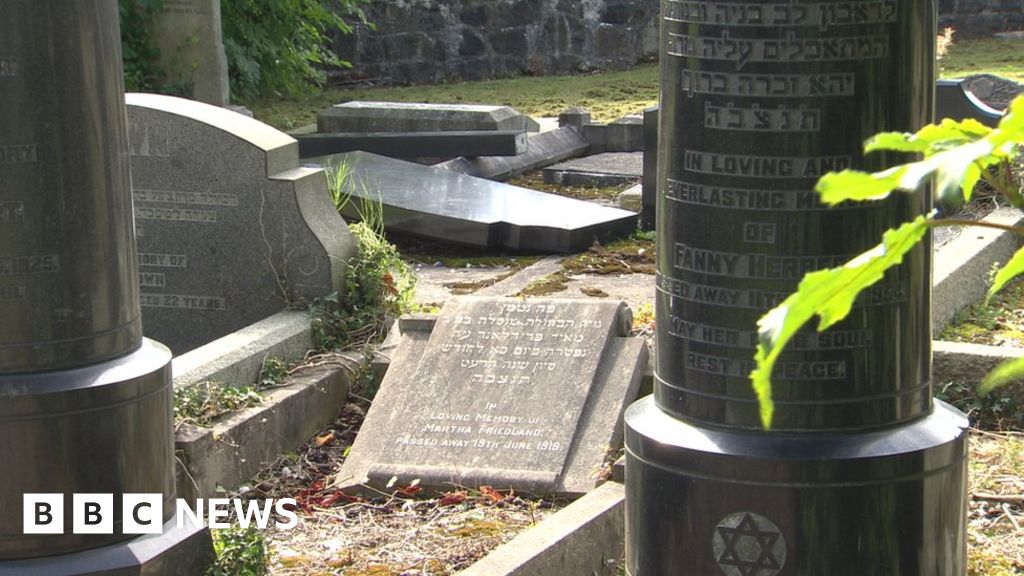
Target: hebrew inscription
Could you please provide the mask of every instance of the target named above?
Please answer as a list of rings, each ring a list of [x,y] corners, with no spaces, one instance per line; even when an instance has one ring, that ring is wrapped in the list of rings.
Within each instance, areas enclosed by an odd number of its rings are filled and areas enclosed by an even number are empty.
[[[460,298],[447,302],[419,356],[401,355],[391,367],[342,473],[384,484],[394,475],[406,482],[418,477],[425,486],[497,484],[555,490],[569,477],[578,486],[594,486],[590,475],[570,453],[599,455],[602,450],[590,445],[573,450],[579,429],[591,429],[597,411],[615,420],[618,408],[607,404],[587,409],[589,399],[611,385],[599,368],[611,342],[623,334],[623,304],[611,301],[552,300],[520,301],[497,298]],[[613,385],[628,387],[628,378]],[[586,467],[595,466],[594,458],[588,457]]]
[[[681,352],[658,357],[658,375],[670,387],[723,394],[748,377],[757,340],[756,323],[761,314],[781,304],[808,272],[842,265],[858,253],[874,245],[885,229],[879,204],[853,203],[827,208],[813,188],[823,174],[864,166],[861,145],[869,134],[891,128],[876,110],[863,109],[866,90],[899,74],[894,68],[897,37],[892,33],[908,7],[892,0],[735,2],[716,0],[663,0],[664,50],[670,58],[665,87],[670,106],[662,105],[663,124],[673,145],[659,190],[664,196],[668,227],[659,234],[659,249],[672,256],[660,262],[657,284],[659,332]],[[824,337],[801,334],[792,345],[774,377],[830,387],[857,377],[886,381],[870,352],[899,346],[893,339],[899,330],[876,331],[857,323],[835,327]],[[913,298],[906,273],[894,271],[853,303],[861,321],[891,317]],[[874,119],[876,130],[848,121],[851,116]],[[851,252],[847,238],[857,237],[861,248]],[[703,401],[689,396],[687,407]],[[708,404],[708,414],[723,409]],[[665,397],[687,397],[674,391]]]

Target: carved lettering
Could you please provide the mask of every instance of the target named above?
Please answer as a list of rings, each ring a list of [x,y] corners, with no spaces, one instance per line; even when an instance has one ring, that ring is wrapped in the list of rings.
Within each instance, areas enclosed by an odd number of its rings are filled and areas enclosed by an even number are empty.
[[[140,253],[139,253],[138,255],[139,265],[145,267],[168,268],[187,268],[188,264],[188,259],[187,255],[181,254]]]
[[[0,165],[33,164],[37,162],[37,146],[30,144],[24,145],[4,145],[0,146]]]
[[[684,340],[719,346],[752,349],[756,347],[759,341],[757,331],[736,330],[729,328],[698,323],[685,320],[673,315],[669,315],[669,333]],[[869,329],[862,330],[832,330],[822,333],[811,330],[797,333],[787,346],[787,350],[800,351],[857,349],[870,347],[873,343],[873,332]]]
[[[758,254],[744,254],[698,249],[677,242],[675,249],[674,267],[683,271],[722,276],[775,280],[800,279],[808,272],[839,266],[854,255],[802,256],[778,256]]]
[[[828,172],[839,171],[850,167],[851,157],[847,155],[835,156],[790,157],[733,155],[687,150],[685,154],[685,170],[696,173],[713,174],[773,179],[778,178],[818,178]]]
[[[60,260],[58,255],[32,255],[29,256],[0,257],[0,276],[24,276],[59,273],[60,269]]]
[[[792,380],[797,381],[820,380],[842,380],[846,378],[847,372],[847,363],[843,361],[819,361],[817,362],[785,362],[777,364],[772,376],[774,380]],[[686,368],[700,372],[730,377],[747,378],[754,367],[753,361],[719,357],[691,352],[687,352],[686,357]]]
[[[745,3],[666,0],[663,5],[663,17],[666,21],[693,24],[705,24],[739,26],[807,26],[825,30],[832,26],[862,24],[892,23],[897,20],[896,3],[874,0],[850,2],[820,3],[805,3],[794,0],[780,3]]]
[[[753,310],[766,311],[778,306],[789,296],[788,292],[762,290],[758,289],[734,289],[688,282],[658,274],[656,278],[657,289],[663,293],[689,302]],[[854,307],[860,307],[908,302],[906,289],[903,284],[887,283],[873,286],[861,294],[854,303]]]
[[[184,191],[171,191],[144,189],[135,189],[132,196],[136,202],[145,202],[224,207],[236,207],[240,204],[237,194]]]
[[[709,94],[733,96],[772,97],[794,98],[851,96],[855,94],[855,76],[851,73],[832,73],[781,75],[712,72],[686,69],[682,71],[682,91],[689,96],[696,94]]]
[[[717,208],[739,209],[765,211],[863,210],[873,208],[870,203],[851,203],[838,205],[830,208],[820,202],[818,194],[812,190],[780,190],[772,189],[762,190],[708,186],[680,181],[669,178],[665,197],[671,200],[686,204]]]
[[[0,55],[0,78],[7,77],[16,77],[18,74],[19,63],[17,58],[13,56],[6,56]]]
[[[669,32],[667,40],[667,55],[675,57],[735,62],[737,71],[750,62],[825,62],[854,61],[885,58],[889,56],[889,38],[885,35],[841,37],[800,38],[790,31],[784,39],[752,39],[732,36],[729,31],[723,31],[720,36],[697,36]]]
[[[217,212],[209,210],[169,208],[142,206],[135,206],[135,215],[137,219],[150,220],[203,223],[212,224],[217,223]]]
[[[0,286],[0,302],[8,302],[22,300],[27,297],[27,288],[24,286]]]
[[[821,113],[819,109],[810,109],[803,107],[794,109],[783,106],[772,108],[762,108],[757,103],[748,108],[740,107],[729,104],[720,107],[706,101],[705,105],[704,124],[706,128],[725,130],[765,132],[819,132],[821,124]]]
[[[10,201],[8,202],[0,202],[0,224],[16,223],[20,223],[24,221],[25,209],[24,203],[20,201]]]
[[[212,311],[221,311],[227,309],[225,299],[220,297],[195,295],[172,294],[142,293],[140,297],[141,306],[147,308],[161,308]]]

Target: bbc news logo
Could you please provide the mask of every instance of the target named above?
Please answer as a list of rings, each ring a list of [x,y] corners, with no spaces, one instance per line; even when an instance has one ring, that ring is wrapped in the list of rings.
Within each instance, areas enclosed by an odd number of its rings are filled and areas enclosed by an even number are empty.
[[[295,511],[297,504],[295,499],[263,500],[215,499],[198,499],[193,506],[181,498],[176,501],[176,524],[179,529],[187,523],[196,528],[207,526],[212,529],[230,528],[233,524],[228,521],[234,511],[235,522],[244,529],[252,526],[266,530],[273,523],[275,528],[285,530],[293,529],[299,521]],[[73,494],[70,513],[73,534],[114,534],[115,507],[113,494]],[[120,534],[129,535],[162,534],[163,530],[163,494],[123,494],[121,501],[122,505]],[[25,494],[23,498],[23,534],[65,534],[65,494]]]

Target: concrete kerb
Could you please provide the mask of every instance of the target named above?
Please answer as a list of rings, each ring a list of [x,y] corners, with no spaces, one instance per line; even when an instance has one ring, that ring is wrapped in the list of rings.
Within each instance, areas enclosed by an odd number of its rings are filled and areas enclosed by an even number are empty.
[[[264,466],[285,453],[294,451],[324,426],[332,422],[346,401],[350,385],[350,376],[365,360],[360,353],[340,354],[338,364],[304,370],[289,379],[284,385],[267,391],[260,405],[240,410],[221,419],[208,429],[183,422],[175,431],[177,496],[191,500],[214,497],[225,491],[235,490],[251,478]],[[215,381],[228,386],[247,386],[255,383],[266,358],[276,358],[288,363],[300,362],[313,346],[309,313],[298,311],[284,311],[174,359],[172,365],[175,388],[194,386],[203,382]]]
[[[934,259],[932,317],[933,334],[938,334],[960,310],[980,300],[988,290],[988,283],[984,281],[995,263],[1006,263],[1022,243],[1021,237],[1010,232],[977,226],[972,226],[963,230],[960,235],[937,250]],[[1014,208],[1002,208],[984,217],[983,222],[1007,226],[1020,226],[1024,221],[1024,213]]]
[[[619,483],[607,482],[535,526],[525,531],[458,574],[464,576],[540,576],[582,574],[605,576],[618,575],[618,564],[624,553],[624,487]]]

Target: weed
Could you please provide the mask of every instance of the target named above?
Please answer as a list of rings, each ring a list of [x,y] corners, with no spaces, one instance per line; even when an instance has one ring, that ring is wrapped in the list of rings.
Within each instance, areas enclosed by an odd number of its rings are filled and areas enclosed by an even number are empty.
[[[226,414],[262,403],[262,398],[256,387],[233,387],[214,381],[209,381],[191,386],[174,388],[174,414],[176,423],[188,422],[200,427],[209,427],[216,420]]]
[[[228,529],[212,531],[216,560],[207,572],[207,576],[265,576],[268,572],[268,563],[266,543],[262,532],[254,527],[242,528],[236,526]]]
[[[258,387],[263,389],[275,387],[280,385],[284,382],[288,375],[288,368],[286,363],[281,359],[272,357],[268,357],[264,359],[258,379]]]
[[[997,430],[1020,427],[1024,417],[1019,413],[1016,400],[1009,396],[1001,396],[995,393],[984,396],[978,396],[975,386],[959,382],[950,382],[936,389],[936,397],[953,405],[966,414],[974,427],[991,430]]]
[[[397,248],[386,239],[383,232],[383,207],[380,202],[360,201],[353,198],[354,187],[366,185],[356,178],[349,166],[341,165],[327,170],[332,197],[338,210],[351,202],[355,203],[361,220],[348,226],[358,245],[358,253],[350,260],[346,274],[343,296],[337,292],[316,300],[311,307],[315,345],[324,350],[340,349],[377,341],[384,334],[387,321],[409,311],[412,307],[416,277],[401,258]]]

